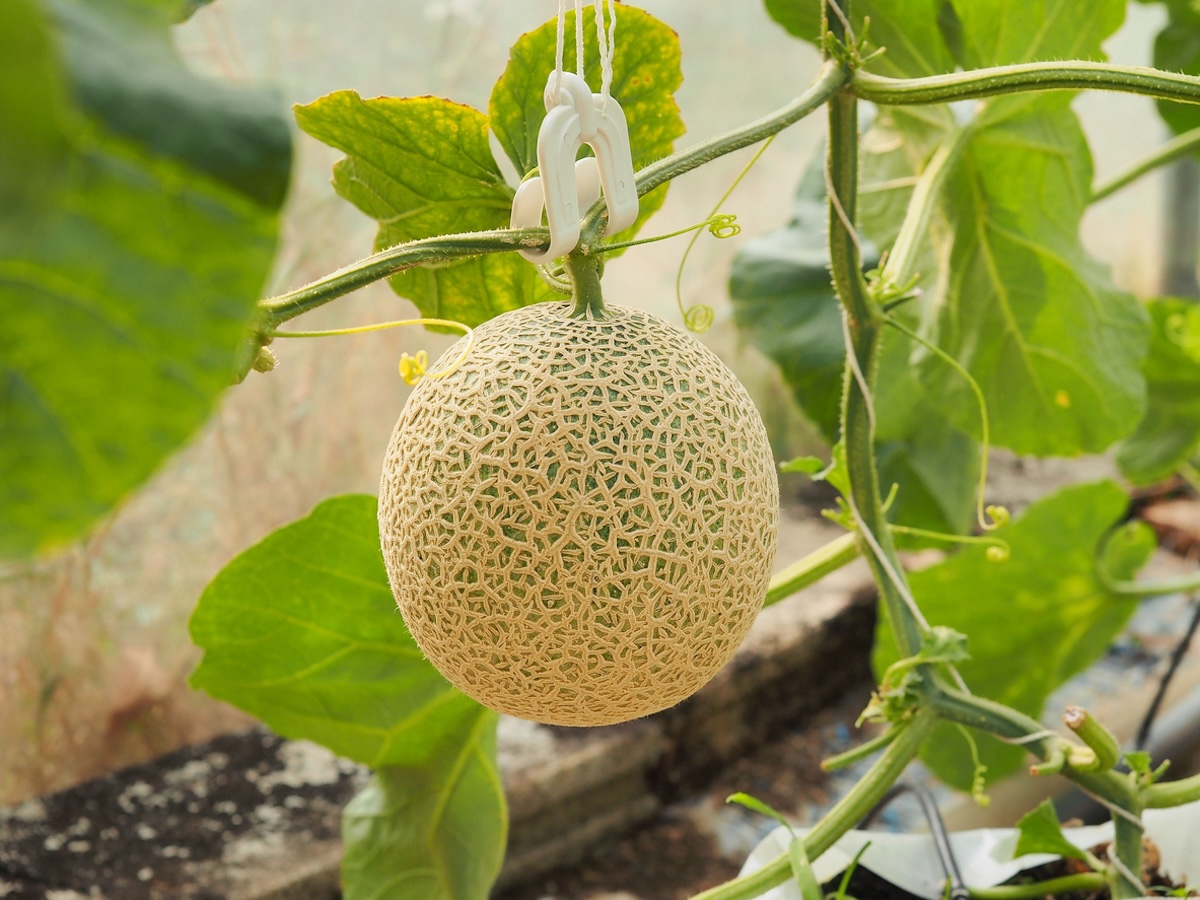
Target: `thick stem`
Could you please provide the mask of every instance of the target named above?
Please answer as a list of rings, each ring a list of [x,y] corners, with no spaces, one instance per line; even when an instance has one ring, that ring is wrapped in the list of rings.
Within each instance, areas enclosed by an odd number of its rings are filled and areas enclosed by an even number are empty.
[[[1027,715],[997,702],[965,693],[939,682],[930,682],[923,699],[943,719],[992,734],[1004,740],[1015,742],[1043,761],[1056,759],[1058,752],[1079,746],[1048,730],[1043,724]],[[1110,806],[1132,813],[1139,805],[1136,794],[1127,777],[1113,772],[1081,772],[1064,766],[1062,773],[1088,792]]]
[[[601,263],[598,257],[585,255],[577,250],[564,257],[564,267],[572,283],[574,307],[570,314],[570,318],[589,318],[601,320],[607,317],[602,294],[599,270]]]
[[[861,551],[857,535],[851,532],[840,536],[807,555],[773,577],[768,587],[764,607],[769,606],[820,580],[830,573],[837,570],[861,556]]]
[[[1106,886],[1106,879],[1101,873],[1087,872],[1025,884],[1002,885],[991,887],[967,888],[973,900],[1035,900],[1039,898],[1061,894],[1081,892],[1092,893],[1100,890]]]
[[[378,280],[419,265],[494,253],[547,246],[548,232],[544,227],[455,234],[418,240],[395,246],[371,255],[300,288],[258,302],[259,314],[273,327]]]
[[[936,716],[929,710],[922,709],[900,730],[895,739],[868,771],[825,815],[804,838],[804,845],[808,859],[814,861],[825,852],[844,834],[858,824],[883,797],[915,757],[936,723]],[[692,900],[746,900],[759,896],[770,888],[786,882],[792,874],[788,854],[783,854],[754,874],[729,882],[695,896]]]
[[[1125,900],[1146,896],[1146,890],[1141,881],[1143,846],[1143,829],[1140,822],[1130,820],[1120,816],[1114,816],[1113,820],[1115,832],[1112,856],[1120,863],[1110,866],[1108,881],[1113,900]]]
[[[1145,67],[1123,66],[1091,61],[1055,61],[992,67],[911,79],[896,79],[860,71],[854,73],[850,87],[859,98],[886,105],[932,104],[987,97],[1016,92],[1093,89],[1135,93],[1156,98],[1200,104],[1200,78]]]
[[[1182,804],[1200,801],[1200,774],[1174,781],[1157,783],[1143,789],[1142,796],[1145,808],[1160,808],[1177,806]]]
[[[866,553],[895,632],[902,657],[915,656],[920,649],[922,626],[905,598],[906,586],[882,506],[874,455],[874,417],[870,393],[876,370],[883,325],[882,311],[871,301],[862,273],[861,252],[855,227],[857,188],[858,140],[857,99],[848,91],[843,90],[829,100],[829,152],[828,156],[829,226],[831,269],[834,285],[843,308],[848,335],[846,383],[842,414],[842,438],[845,448],[850,489],[849,500],[862,536],[870,551]],[[835,17],[830,17],[830,24],[836,33]]]

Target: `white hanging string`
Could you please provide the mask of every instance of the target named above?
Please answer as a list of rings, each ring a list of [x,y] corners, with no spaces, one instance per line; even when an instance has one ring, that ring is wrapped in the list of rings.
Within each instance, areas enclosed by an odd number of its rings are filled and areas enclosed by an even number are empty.
[[[575,0],[576,56],[576,74],[581,78],[585,78],[585,63],[583,17],[583,0]]]
[[[556,97],[560,94],[563,71],[564,57],[566,0],[559,0],[556,39],[556,50],[555,87],[554,92]]]
[[[604,20],[604,0],[593,0],[594,16],[601,69],[601,94],[605,103],[610,96],[614,60],[616,19],[614,0],[608,0],[608,25],[606,31]],[[566,0],[559,0],[556,39],[555,94],[560,93],[564,64]],[[583,18],[583,0],[575,0],[576,71],[579,77],[585,78],[585,60]]]
[[[605,105],[609,99],[613,72],[613,56],[615,48],[615,38],[616,18],[614,4],[614,0],[608,0],[609,25],[606,36],[604,25],[604,0],[594,0],[594,4],[597,36],[602,73],[601,94]]]

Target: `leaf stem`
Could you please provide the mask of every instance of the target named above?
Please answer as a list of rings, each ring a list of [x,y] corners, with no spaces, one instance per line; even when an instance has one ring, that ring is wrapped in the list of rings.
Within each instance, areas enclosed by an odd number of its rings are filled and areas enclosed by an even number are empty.
[[[805,556],[771,578],[767,591],[764,608],[780,601],[814,583],[858,558],[862,554],[857,534],[853,532],[847,532]]]
[[[1182,804],[1200,801],[1200,773],[1192,776],[1169,782],[1159,782],[1144,788],[1142,792],[1143,801],[1146,808],[1161,808],[1177,806]]]
[[[947,175],[953,168],[972,130],[969,126],[954,129],[952,135],[940,145],[919,177],[909,201],[905,216],[882,271],[882,277],[885,283],[904,285],[915,275],[915,267],[921,252],[927,241],[928,233]]]
[[[1097,872],[1085,872],[1031,883],[985,887],[968,887],[969,895],[976,900],[1031,900],[1052,895],[1079,892],[1093,892],[1103,889],[1106,885],[1105,875]]]
[[[1124,66],[1092,61],[1047,61],[992,67],[910,79],[897,79],[856,70],[851,81],[851,90],[861,99],[885,105],[914,105],[950,102],[1018,92],[1095,89],[1134,93],[1161,99],[1200,104],[1200,78],[1139,66]]]
[[[1093,186],[1089,202],[1095,203],[1111,195],[1156,168],[1171,162],[1200,148],[1200,127],[1182,133],[1164,144],[1123,171],[1100,183]]]
[[[936,723],[936,715],[930,709],[920,709],[908,723],[900,727],[895,738],[869,770],[822,818],[804,837],[804,846],[808,860],[816,860],[844,834],[858,824],[888,791],[916,755]],[[755,873],[734,880],[696,895],[692,900],[749,900],[788,880],[791,874],[789,855],[783,854]]]
[[[398,245],[373,254],[295,290],[262,300],[257,304],[267,326],[273,328],[295,317],[378,280],[419,265],[513,250],[543,247],[548,244],[548,230],[544,228],[525,228],[455,234],[422,239]]]

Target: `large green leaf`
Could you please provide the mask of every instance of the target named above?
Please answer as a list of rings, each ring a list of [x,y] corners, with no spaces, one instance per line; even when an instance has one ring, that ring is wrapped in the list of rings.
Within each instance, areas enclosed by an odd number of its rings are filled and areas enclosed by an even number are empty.
[[[1133,434],[1121,444],[1116,457],[1124,475],[1135,483],[1146,484],[1166,478],[1200,451],[1200,307],[1193,301],[1164,297],[1147,303],[1152,323],[1150,348],[1144,366],[1148,394],[1146,414]]]
[[[1101,451],[1131,431],[1144,410],[1144,383],[1141,372],[1147,334],[1144,312],[1131,296],[1114,288],[1104,269],[1088,257],[1077,236],[1092,180],[1090,153],[1074,115],[1058,98],[1044,97],[1021,108],[988,107],[972,125],[966,146],[942,193],[950,228],[942,239],[949,270],[945,292],[929,336],[971,372],[986,396],[994,442],[1023,454],[1067,455]],[[926,354],[919,372],[924,386],[955,425],[978,436],[978,412],[965,380],[936,357]]]
[[[1037,60],[1104,59],[1101,43],[1117,30],[1124,21],[1126,0],[952,0],[962,31],[962,66],[969,69],[1020,63]]]
[[[508,224],[513,191],[505,182],[489,147],[487,117],[470,107],[433,97],[362,99],[356,92],[344,89],[294,109],[297,122],[306,133],[348,154],[334,168],[334,186],[338,193],[381,224],[375,240],[376,249],[435,235],[501,228]],[[549,297],[533,268],[513,253],[480,257],[452,265],[410,270],[389,279],[397,293],[412,300],[425,316],[453,319],[473,326],[503,312]]]
[[[910,576],[913,593],[929,623],[969,634],[970,660],[957,665],[972,692],[1004,703],[1030,715],[1040,716],[1049,694],[1071,676],[1087,668],[1102,655],[1135,610],[1138,601],[1111,593],[1096,571],[1096,548],[1109,529],[1123,517],[1128,501],[1123,491],[1110,481],[1070,487],[1031,506],[1018,520],[996,533],[1010,544],[1011,557],[998,563],[987,558],[986,547],[974,547]],[[957,728],[941,725],[922,753],[926,763],[943,779],[964,790],[972,785],[971,757]],[[1154,537],[1143,525],[1120,533],[1105,561],[1110,574],[1116,579],[1130,579],[1154,551]],[[1024,750],[977,734],[976,738],[989,782],[1019,767]],[[880,676],[899,654],[884,613],[877,636],[873,663]]]
[[[348,494],[325,501],[305,518],[280,529],[230,562],[206,589],[190,622],[192,638],[206,653],[191,679],[192,685],[255,714],[283,735],[317,741],[338,753],[372,766],[433,766],[443,743],[473,728],[482,707],[449,685],[424,657],[395,609],[379,544],[375,497]]]
[[[102,6],[55,0],[50,16],[41,7],[5,40],[42,47],[49,32],[60,55],[15,75],[33,96],[56,96],[59,84],[72,86],[79,108],[48,120],[35,116],[34,129],[57,123],[66,151],[41,193],[13,206],[0,204],[0,469],[0,556],[36,552],[74,537],[139,484],[206,419],[232,374],[234,354],[274,255],[278,207],[290,160],[290,134],[270,95],[233,91],[187,74],[170,50],[164,25],[113,0]],[[143,128],[128,110],[152,95],[160,126]],[[5,125],[20,129],[29,107],[0,100]],[[0,57],[0,81],[8,81],[10,59]]]
[[[619,101],[626,117],[635,171],[671,153],[676,139],[685,131],[673,94],[682,82],[681,55],[678,37],[673,30],[644,11],[631,6],[617,4],[616,49],[613,60],[611,95]],[[493,89],[489,103],[490,124],[496,138],[522,177],[537,167],[537,137],[546,112],[544,98],[548,75],[555,70],[557,21],[551,21],[519,38],[511,49],[509,62]],[[594,24],[590,16],[584,16],[585,78],[595,91],[600,90],[601,72]],[[667,184],[640,198],[639,216],[633,227],[621,233],[621,239],[632,238],[649,216],[663,205]],[[568,40],[564,49],[564,70],[576,71],[575,42]],[[575,12],[570,9],[565,19],[565,33],[574,34]]]
[[[376,773],[368,787],[350,802],[343,814],[343,879],[345,900],[379,900],[398,897],[407,900],[477,900],[486,896],[502,865],[507,832],[507,811],[496,763],[496,714],[479,706],[475,718],[462,726],[423,767],[387,767]]]

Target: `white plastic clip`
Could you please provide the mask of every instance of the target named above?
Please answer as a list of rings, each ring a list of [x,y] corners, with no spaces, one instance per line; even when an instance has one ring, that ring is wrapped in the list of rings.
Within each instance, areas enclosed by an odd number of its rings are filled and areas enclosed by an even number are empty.
[[[543,208],[550,231],[550,246],[545,250],[519,250],[527,260],[537,263],[553,260],[574,250],[580,238],[580,215],[600,197],[602,186],[608,214],[607,233],[615,233],[634,224],[639,208],[626,120],[618,101],[591,92],[586,82],[575,73],[551,73],[545,93],[547,113],[539,131],[538,146],[539,175],[524,181],[515,194],[510,223],[513,228],[541,226]],[[596,156],[575,161],[578,149],[588,143]]]

